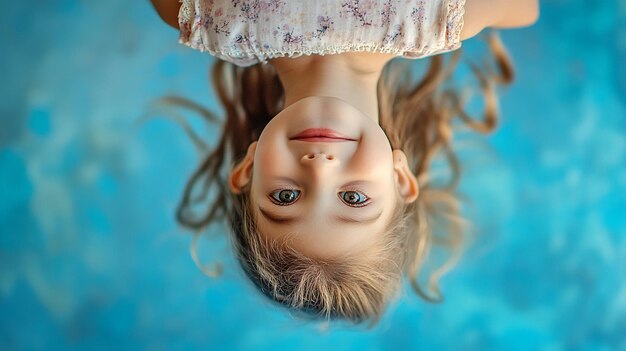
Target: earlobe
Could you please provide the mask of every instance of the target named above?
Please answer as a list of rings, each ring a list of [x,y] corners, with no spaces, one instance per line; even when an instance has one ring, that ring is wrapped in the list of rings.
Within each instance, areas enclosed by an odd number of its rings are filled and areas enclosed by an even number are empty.
[[[399,150],[393,150],[394,169],[396,176],[396,184],[398,192],[403,199],[405,203],[411,203],[415,201],[419,194],[419,189],[417,179],[410,169],[407,158],[403,151]]]
[[[254,154],[256,149],[257,141],[251,143],[243,160],[236,164],[230,173],[228,179],[228,183],[230,191],[234,194],[240,194],[245,186],[250,182],[251,178],[254,158]]]

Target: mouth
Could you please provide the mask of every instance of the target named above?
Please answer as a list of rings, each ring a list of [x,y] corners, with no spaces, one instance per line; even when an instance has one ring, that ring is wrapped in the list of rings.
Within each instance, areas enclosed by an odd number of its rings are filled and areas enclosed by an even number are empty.
[[[296,140],[308,142],[338,142],[353,141],[357,141],[356,139],[348,137],[338,132],[331,129],[325,128],[309,128],[290,138],[290,140]]]

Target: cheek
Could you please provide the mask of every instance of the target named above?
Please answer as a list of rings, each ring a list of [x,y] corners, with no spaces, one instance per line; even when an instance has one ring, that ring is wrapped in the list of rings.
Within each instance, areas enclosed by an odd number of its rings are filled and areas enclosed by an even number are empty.
[[[285,164],[287,161],[289,156],[285,147],[277,143],[266,143],[258,146],[254,158],[254,169],[255,173],[262,177],[266,176],[269,174],[275,174],[285,169]]]
[[[392,166],[392,152],[388,144],[386,145],[375,140],[370,140],[369,142],[365,141],[359,148],[353,160],[355,168],[368,173],[383,171]]]

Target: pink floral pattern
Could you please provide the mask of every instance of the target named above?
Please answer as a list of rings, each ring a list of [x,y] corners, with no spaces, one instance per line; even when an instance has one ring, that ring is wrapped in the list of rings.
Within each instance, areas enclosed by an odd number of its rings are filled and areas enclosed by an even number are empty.
[[[417,24],[423,22],[427,20],[426,15],[426,5],[424,0],[419,0],[421,1],[417,1],[416,6],[412,8],[411,17],[413,24]]]
[[[295,57],[314,54],[323,55],[354,51],[383,52],[415,59],[443,53],[457,49],[461,46],[460,33],[463,26],[465,0],[319,0],[312,1],[296,0],[178,0],[182,3],[179,15],[180,43],[242,66],[249,66],[276,57]]]

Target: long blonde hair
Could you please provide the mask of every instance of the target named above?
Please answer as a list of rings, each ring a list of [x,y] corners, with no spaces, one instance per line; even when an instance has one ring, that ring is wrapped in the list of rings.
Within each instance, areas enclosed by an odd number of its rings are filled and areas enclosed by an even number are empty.
[[[430,64],[423,77],[417,83],[402,69],[408,60],[401,63],[394,59],[385,67],[378,85],[379,121],[393,148],[403,150],[420,185],[420,196],[412,205],[398,204],[395,214],[381,240],[374,245],[365,260],[363,255],[321,260],[303,255],[284,241],[276,242],[257,232],[254,219],[249,210],[250,202],[248,190],[234,196],[228,189],[226,177],[233,164],[244,157],[249,144],[257,139],[268,122],[281,111],[285,93],[276,72],[270,64],[259,64],[244,68],[222,61],[214,63],[212,75],[214,87],[225,114],[219,141],[206,155],[187,183],[177,210],[177,219],[182,225],[199,233],[211,223],[226,220],[231,226],[232,242],[239,261],[245,273],[261,292],[277,303],[287,306],[308,316],[343,319],[357,323],[367,320],[376,322],[397,292],[403,273],[419,297],[431,302],[444,301],[439,286],[440,278],[456,264],[462,251],[464,230],[457,190],[460,174],[460,165],[452,146],[452,139],[456,120],[473,131],[485,134],[496,129],[498,112],[495,84],[509,84],[513,78],[512,64],[496,32],[492,31],[486,39],[494,56],[496,69],[490,66],[482,70],[470,62],[470,67],[478,81],[486,105],[482,119],[474,119],[465,112],[463,99],[458,88],[448,84],[460,57],[461,49],[449,55],[439,55],[429,58]],[[434,244],[449,250],[449,259],[430,274],[426,290],[419,282],[418,277]],[[194,110],[211,122],[219,121],[214,115],[188,99],[169,97],[160,102]],[[445,183],[436,182],[430,177],[433,161],[442,155],[450,175]],[[197,214],[193,206],[200,201],[208,202],[208,209]],[[199,146],[206,148],[206,144],[188,127],[187,132]],[[443,225],[437,233],[432,229],[435,224]]]

